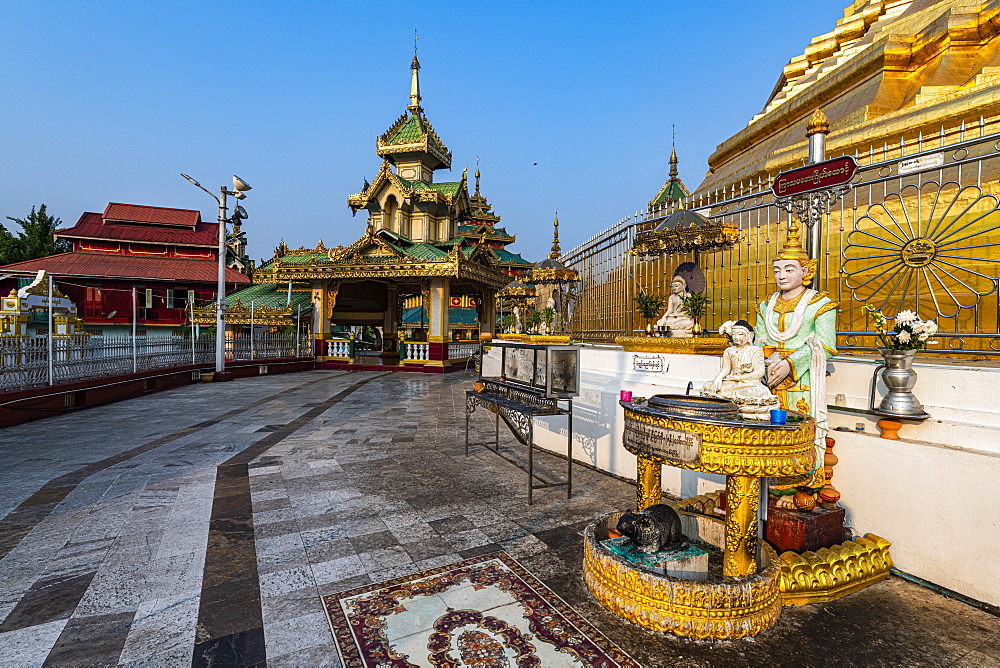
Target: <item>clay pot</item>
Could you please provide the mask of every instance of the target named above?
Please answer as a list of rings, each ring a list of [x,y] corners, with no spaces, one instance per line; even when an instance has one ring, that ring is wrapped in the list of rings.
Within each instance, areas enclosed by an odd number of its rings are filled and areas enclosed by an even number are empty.
[[[899,436],[898,433],[902,426],[902,422],[892,419],[884,418],[877,421],[877,425],[881,431],[881,438],[892,440],[899,440]]]
[[[812,511],[816,506],[816,499],[812,492],[805,488],[801,488],[796,491],[793,497],[793,502],[796,508],[801,511],[806,512]]]
[[[820,490],[818,494],[820,501],[825,504],[835,505],[841,497],[840,492],[833,487],[828,485]]]

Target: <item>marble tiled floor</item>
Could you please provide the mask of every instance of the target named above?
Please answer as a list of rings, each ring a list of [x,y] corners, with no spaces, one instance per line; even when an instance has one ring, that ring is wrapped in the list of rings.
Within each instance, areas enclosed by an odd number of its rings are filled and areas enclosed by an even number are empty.
[[[184,387],[0,431],[0,665],[339,665],[320,597],[501,549],[512,555],[643,665],[846,664],[1000,665],[1000,619],[895,578],[829,605],[786,608],[778,627],[753,640],[713,644],[693,643],[653,635],[611,616],[590,599],[580,577],[581,529],[594,517],[631,504],[635,494],[630,484],[582,468],[575,471],[572,500],[559,488],[537,492],[535,506],[526,505],[525,474],[484,448],[464,457],[464,394],[471,377],[464,373],[442,376],[319,371]],[[473,423],[481,436],[492,435],[492,422],[477,413]],[[562,475],[564,463],[542,456],[541,467]],[[505,438],[507,456],[524,458],[524,449]]]

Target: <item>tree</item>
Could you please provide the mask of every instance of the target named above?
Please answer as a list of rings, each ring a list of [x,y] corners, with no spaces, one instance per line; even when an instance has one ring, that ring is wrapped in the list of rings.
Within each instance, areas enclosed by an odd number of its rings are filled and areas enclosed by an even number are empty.
[[[54,240],[53,233],[62,223],[61,219],[47,215],[46,204],[41,204],[37,210],[33,206],[28,218],[22,219],[7,216],[7,219],[18,224],[23,229],[15,236],[0,223],[0,265],[29,260],[70,251],[73,245],[67,240]]]

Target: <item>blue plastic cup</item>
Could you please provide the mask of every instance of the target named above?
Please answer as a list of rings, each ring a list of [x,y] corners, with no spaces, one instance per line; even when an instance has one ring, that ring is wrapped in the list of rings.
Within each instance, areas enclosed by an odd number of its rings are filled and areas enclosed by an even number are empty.
[[[787,424],[787,417],[788,413],[787,410],[779,409],[774,409],[770,411],[770,420],[772,424]]]

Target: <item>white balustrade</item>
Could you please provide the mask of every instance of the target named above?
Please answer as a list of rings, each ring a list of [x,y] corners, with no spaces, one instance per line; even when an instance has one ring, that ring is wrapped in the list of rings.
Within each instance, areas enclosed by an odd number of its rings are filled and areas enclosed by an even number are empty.
[[[405,343],[405,357],[404,359],[416,361],[427,361],[429,358],[429,343],[418,343],[407,341]]]
[[[327,340],[327,356],[348,359],[350,358],[350,340]]]
[[[464,360],[468,359],[477,353],[479,349],[479,343],[475,342],[467,343],[448,343],[448,360]]]

